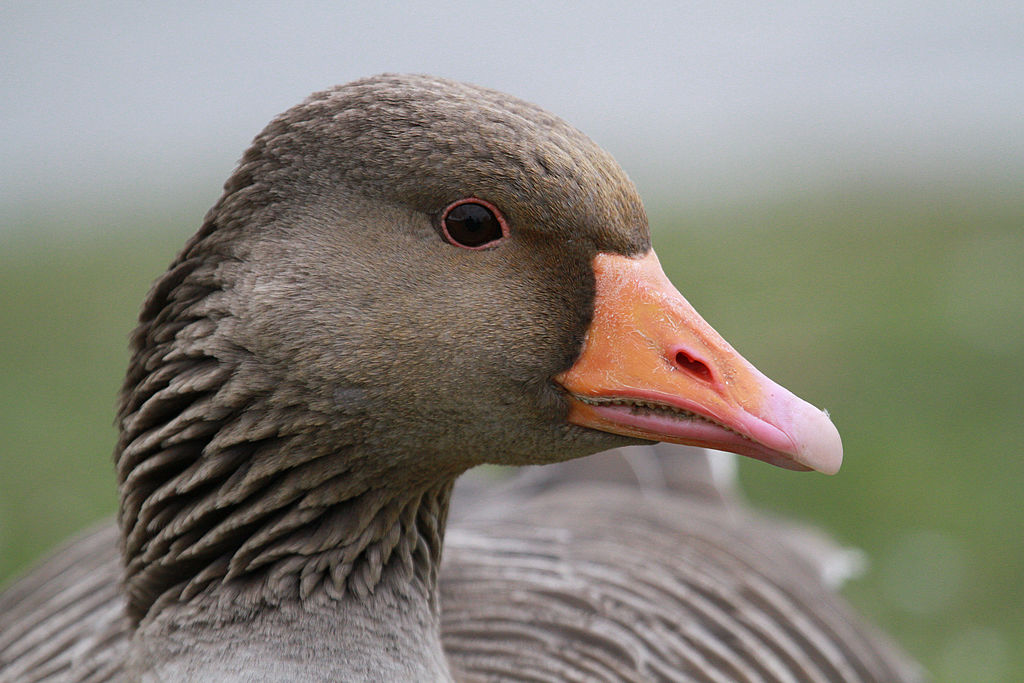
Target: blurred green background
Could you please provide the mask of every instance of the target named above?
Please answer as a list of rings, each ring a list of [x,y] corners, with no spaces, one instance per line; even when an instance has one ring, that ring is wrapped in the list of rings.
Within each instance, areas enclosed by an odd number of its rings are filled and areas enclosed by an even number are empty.
[[[685,210],[650,207],[657,247],[669,276],[714,326],[764,372],[802,396],[830,410],[845,439],[846,461],[837,477],[793,473],[750,462],[740,470],[744,488],[755,504],[818,524],[845,543],[864,549],[872,562],[867,576],[847,587],[849,598],[943,681],[1024,680],[1024,591],[1024,516],[1021,508],[1024,387],[1024,198],[996,185],[951,188],[905,187],[795,196],[770,202],[696,205]],[[126,359],[126,338],[146,289],[201,218],[197,215],[152,219],[126,214],[121,220],[138,228],[59,237],[45,228],[8,240],[0,256],[0,554],[0,580],[10,577],[71,533],[114,512],[113,403]]]

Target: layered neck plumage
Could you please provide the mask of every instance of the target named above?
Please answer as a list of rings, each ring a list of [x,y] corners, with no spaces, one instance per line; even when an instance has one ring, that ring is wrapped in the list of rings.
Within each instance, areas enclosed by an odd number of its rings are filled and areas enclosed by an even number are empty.
[[[457,471],[435,473],[434,477],[408,476],[400,468],[384,466],[391,454],[371,451],[359,432],[361,409],[357,404],[328,415],[305,402],[302,389],[266,372],[256,355],[225,337],[224,330],[232,314],[230,293],[224,282],[225,259],[211,257],[207,243],[214,230],[209,225],[194,238],[150,293],[132,342],[133,354],[122,395],[119,419],[121,434],[116,455],[121,495],[120,520],[129,616],[137,623],[166,607],[198,599],[241,601],[247,604],[321,603],[368,596],[379,590],[416,594],[432,605],[449,497]],[[416,454],[404,454],[406,463]]]

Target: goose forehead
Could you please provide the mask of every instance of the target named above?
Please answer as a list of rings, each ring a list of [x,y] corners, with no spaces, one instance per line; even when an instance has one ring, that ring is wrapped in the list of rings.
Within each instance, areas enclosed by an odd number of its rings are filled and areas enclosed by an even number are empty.
[[[490,200],[521,221],[579,234],[581,229],[598,244],[616,251],[642,251],[648,246],[647,221],[639,195],[626,174],[606,151],[566,122],[536,106],[497,91],[431,77],[385,75],[321,91],[276,119],[257,139],[251,153],[268,161],[268,169],[278,173],[284,168],[303,175],[300,182],[329,191],[332,185],[434,214],[454,200],[473,195]]]

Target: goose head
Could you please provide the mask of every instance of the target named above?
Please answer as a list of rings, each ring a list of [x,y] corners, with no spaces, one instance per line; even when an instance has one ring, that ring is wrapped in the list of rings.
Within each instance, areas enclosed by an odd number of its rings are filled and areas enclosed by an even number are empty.
[[[480,463],[533,464],[563,460],[630,443],[664,440],[733,451],[787,467],[835,472],[842,457],[839,436],[825,414],[765,378],[713,331],[664,276],[652,249],[645,210],[631,181],[611,157],[582,133],[537,107],[495,91],[425,76],[383,75],[320,92],[274,120],[254,141],[200,229],[149,294],[133,342],[133,355],[121,400],[118,461],[129,590],[143,606],[181,576],[237,576],[298,551],[296,543],[280,547],[287,533],[365,490],[421,490]],[[325,532],[302,547],[315,554],[330,545]]]

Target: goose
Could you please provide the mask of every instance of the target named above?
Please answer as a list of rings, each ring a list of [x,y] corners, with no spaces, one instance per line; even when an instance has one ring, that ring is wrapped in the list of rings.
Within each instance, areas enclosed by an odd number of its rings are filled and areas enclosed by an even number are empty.
[[[643,204],[623,169],[587,136],[540,108],[497,91],[429,76],[385,74],[324,90],[276,118],[256,137],[198,230],[150,290],[141,311],[119,404],[115,459],[119,496],[118,521],[88,531],[0,595],[0,681],[919,681],[920,669],[848,608],[782,532],[728,501],[703,469],[703,448],[725,450],[789,469],[835,473],[842,459],[841,438],[827,415],[760,374],[704,321],[665,276],[653,251]],[[468,487],[448,525],[454,482],[463,473],[479,465],[540,466],[506,483]]]

